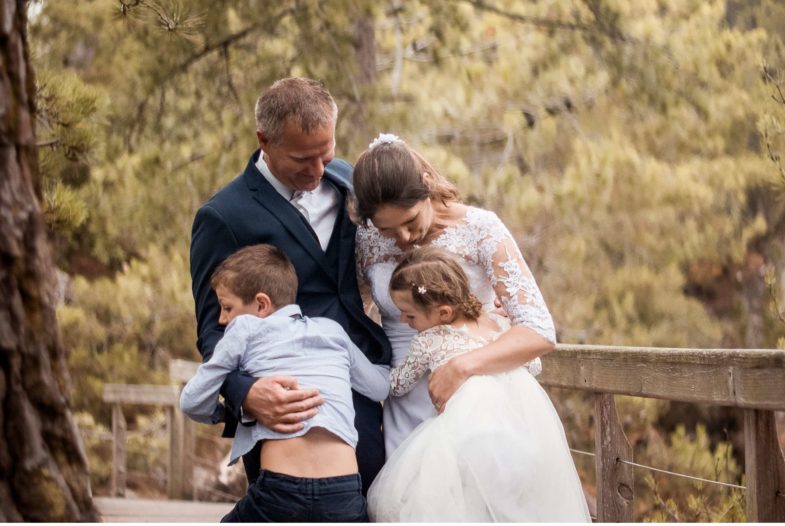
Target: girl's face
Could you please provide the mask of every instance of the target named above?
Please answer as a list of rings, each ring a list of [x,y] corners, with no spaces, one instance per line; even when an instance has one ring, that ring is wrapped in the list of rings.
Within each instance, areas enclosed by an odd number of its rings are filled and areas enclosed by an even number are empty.
[[[430,199],[424,199],[408,209],[392,205],[383,205],[378,208],[372,219],[373,224],[383,236],[394,239],[399,247],[405,250],[416,244],[422,244],[433,224],[434,214]]]
[[[424,308],[414,302],[411,291],[407,290],[392,290],[391,295],[393,302],[401,312],[400,322],[407,324],[416,331],[421,332],[435,326],[450,322],[445,319],[442,310],[439,306],[434,306],[430,308]]]

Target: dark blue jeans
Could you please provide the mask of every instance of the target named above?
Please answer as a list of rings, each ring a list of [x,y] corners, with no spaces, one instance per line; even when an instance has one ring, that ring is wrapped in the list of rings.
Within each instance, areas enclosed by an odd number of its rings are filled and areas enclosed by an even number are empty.
[[[254,484],[250,485],[247,493],[221,522],[368,522],[366,498],[362,496],[360,474],[325,478],[300,478],[263,470]]]

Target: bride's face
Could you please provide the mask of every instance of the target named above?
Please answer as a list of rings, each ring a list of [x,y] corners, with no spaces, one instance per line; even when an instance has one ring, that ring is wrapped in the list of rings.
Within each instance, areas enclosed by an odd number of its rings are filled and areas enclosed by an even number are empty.
[[[404,250],[418,244],[422,244],[433,224],[433,210],[430,198],[421,201],[409,208],[403,208],[392,205],[383,205],[378,208],[372,219],[373,224],[383,236],[394,239],[399,247]]]
[[[445,323],[438,307],[426,309],[414,302],[411,291],[405,290],[393,290],[391,293],[391,299],[401,312],[400,322],[407,324],[416,331],[421,332],[437,325]]]

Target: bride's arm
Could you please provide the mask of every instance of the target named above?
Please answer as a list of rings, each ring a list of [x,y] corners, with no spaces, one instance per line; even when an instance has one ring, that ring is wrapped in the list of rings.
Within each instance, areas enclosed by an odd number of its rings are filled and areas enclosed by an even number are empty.
[[[525,364],[552,350],[555,345],[555,332],[553,322],[537,285],[516,243],[502,223],[498,220],[496,233],[480,243],[480,252],[486,272],[496,293],[512,324],[511,328],[493,342],[474,351],[456,357],[430,375],[429,390],[435,406],[441,408],[466,379],[473,375],[494,374],[507,371]]]

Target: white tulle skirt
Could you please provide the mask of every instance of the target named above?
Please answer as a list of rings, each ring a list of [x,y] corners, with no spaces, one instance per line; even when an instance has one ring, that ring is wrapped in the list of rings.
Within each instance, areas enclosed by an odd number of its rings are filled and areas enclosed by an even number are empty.
[[[391,456],[373,483],[368,494],[369,516],[374,522],[590,522],[588,508],[558,415],[546,393],[525,367],[497,375],[471,377],[451,398],[442,414],[421,423]]]

